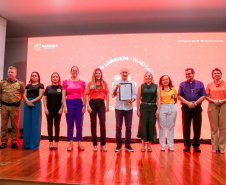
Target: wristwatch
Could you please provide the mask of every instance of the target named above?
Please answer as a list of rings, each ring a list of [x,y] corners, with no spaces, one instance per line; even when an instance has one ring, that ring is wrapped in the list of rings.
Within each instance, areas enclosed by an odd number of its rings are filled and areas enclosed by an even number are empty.
[[[197,103],[195,101],[195,106],[197,106]]]

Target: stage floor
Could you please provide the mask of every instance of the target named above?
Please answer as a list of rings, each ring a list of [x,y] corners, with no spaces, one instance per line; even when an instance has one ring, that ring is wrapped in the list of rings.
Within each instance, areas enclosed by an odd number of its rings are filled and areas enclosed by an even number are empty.
[[[3,179],[12,179],[11,184],[33,184],[44,182],[90,184],[151,184],[195,184],[199,185],[204,184],[212,184],[217,185],[222,184],[226,184],[226,159],[225,154],[215,154],[211,153],[211,145],[205,144],[201,145],[202,153],[197,153],[193,151],[184,153],[182,143],[174,145],[175,152],[171,152],[167,150],[164,152],[160,151],[160,144],[152,145],[153,152],[141,152],[141,143],[131,144],[136,152],[130,153],[125,151],[123,145],[121,152],[117,153],[114,152],[116,145],[115,143],[107,143],[108,152],[101,152],[98,147],[98,152],[93,152],[93,147],[91,142],[82,142],[85,147],[85,151],[78,151],[77,146],[77,142],[74,142],[74,149],[70,152],[67,151],[68,142],[62,140],[59,144],[59,149],[56,151],[50,151],[48,147],[49,145],[48,140],[41,140],[40,150],[26,150],[21,148],[22,140],[19,140],[20,149],[12,149],[10,143],[7,149],[0,150],[0,185],[11,181]]]

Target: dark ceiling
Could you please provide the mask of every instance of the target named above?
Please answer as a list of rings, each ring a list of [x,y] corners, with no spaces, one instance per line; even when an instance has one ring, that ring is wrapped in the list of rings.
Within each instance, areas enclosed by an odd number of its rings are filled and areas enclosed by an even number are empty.
[[[0,16],[7,19],[7,38],[27,37],[50,36],[72,35],[91,34],[126,33],[159,32],[226,32],[226,0],[220,0],[147,0],[0,0]]]

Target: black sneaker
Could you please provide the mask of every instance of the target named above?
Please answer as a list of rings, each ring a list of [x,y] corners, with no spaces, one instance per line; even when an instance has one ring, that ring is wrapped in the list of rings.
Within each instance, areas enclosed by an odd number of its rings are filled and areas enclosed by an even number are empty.
[[[115,152],[119,152],[121,150],[121,146],[117,146],[115,150]]]
[[[194,150],[197,152],[201,152],[201,149],[198,147],[194,147]]]
[[[7,144],[6,143],[2,143],[0,147],[0,149],[2,149],[7,148]]]
[[[186,152],[190,151],[190,147],[186,146],[184,148],[185,153]]]
[[[126,150],[130,152],[134,152],[134,149],[129,145],[130,146],[126,146],[125,149]]]
[[[13,148],[17,149],[18,147],[17,143],[12,143],[12,148]]]

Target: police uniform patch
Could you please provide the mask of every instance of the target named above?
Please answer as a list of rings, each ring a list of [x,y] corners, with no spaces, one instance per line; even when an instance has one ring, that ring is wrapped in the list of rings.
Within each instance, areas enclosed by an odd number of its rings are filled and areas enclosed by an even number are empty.
[[[6,81],[3,85],[3,86],[7,86],[7,82]]]
[[[16,86],[19,86],[19,83],[17,81]]]
[[[61,89],[57,89],[57,92],[61,92]]]

